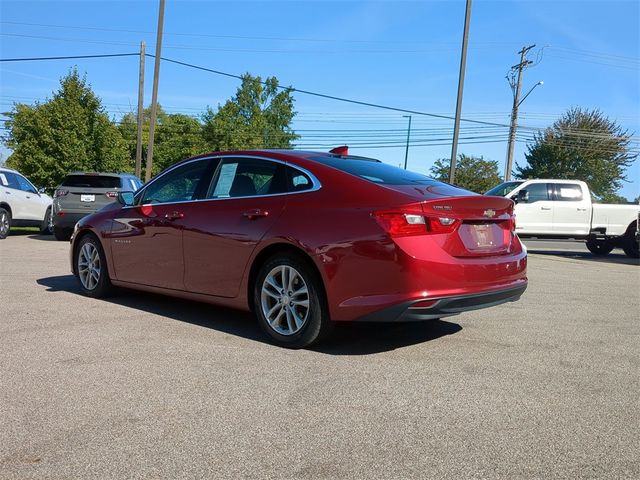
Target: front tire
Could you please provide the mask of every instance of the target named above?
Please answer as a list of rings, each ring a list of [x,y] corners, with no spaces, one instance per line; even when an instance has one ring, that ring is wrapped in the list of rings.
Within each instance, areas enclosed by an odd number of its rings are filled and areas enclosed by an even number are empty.
[[[614,245],[612,241],[590,239],[586,241],[586,246],[589,251],[595,255],[603,256],[608,254],[614,249]]]
[[[254,288],[254,310],[263,331],[279,345],[288,348],[303,348],[318,342],[330,331],[332,324],[329,318],[328,308],[321,279],[315,270],[300,255],[280,254],[272,257],[263,264],[257,276]]]
[[[9,211],[4,208],[0,208],[0,239],[5,239],[8,235],[10,229],[11,223],[11,215]]]
[[[112,286],[109,278],[107,266],[106,257],[99,241],[94,235],[87,235],[81,239],[74,255],[74,265],[76,274],[82,291],[85,295],[96,298],[101,298],[109,295],[112,291]]]

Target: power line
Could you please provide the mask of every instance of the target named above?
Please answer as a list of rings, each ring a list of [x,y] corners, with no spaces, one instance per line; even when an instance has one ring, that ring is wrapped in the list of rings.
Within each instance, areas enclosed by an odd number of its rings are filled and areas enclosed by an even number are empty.
[[[58,60],[81,59],[102,58],[119,57],[138,56],[140,53],[120,53],[116,54],[109,54],[87,55],[62,56],[42,57],[28,57],[6,58],[1,58],[0,62],[8,62],[31,61],[37,61]]]

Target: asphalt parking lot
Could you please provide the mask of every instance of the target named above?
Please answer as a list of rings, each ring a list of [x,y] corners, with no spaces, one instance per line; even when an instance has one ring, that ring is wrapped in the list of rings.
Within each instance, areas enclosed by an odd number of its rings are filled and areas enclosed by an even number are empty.
[[[0,478],[333,478],[640,478],[640,312],[640,266],[620,253],[596,260],[581,244],[528,242],[530,287],[519,302],[428,323],[397,325],[347,325],[337,329],[329,341],[313,350],[291,351],[268,345],[250,315],[212,306],[127,291],[107,301],[83,297],[68,269],[68,244],[37,235],[12,235],[0,244]]]

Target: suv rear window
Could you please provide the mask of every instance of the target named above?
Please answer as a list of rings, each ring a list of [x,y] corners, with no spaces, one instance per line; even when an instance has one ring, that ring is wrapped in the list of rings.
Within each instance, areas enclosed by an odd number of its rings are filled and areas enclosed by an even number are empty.
[[[312,157],[312,159],[319,162],[345,172],[351,174],[378,184],[399,185],[436,185],[442,183],[424,175],[409,171],[372,159],[364,158],[336,157],[335,156],[322,156]]]
[[[63,181],[62,186],[73,187],[105,188],[117,188],[121,187],[121,182],[120,177],[114,176],[90,175],[68,175]]]

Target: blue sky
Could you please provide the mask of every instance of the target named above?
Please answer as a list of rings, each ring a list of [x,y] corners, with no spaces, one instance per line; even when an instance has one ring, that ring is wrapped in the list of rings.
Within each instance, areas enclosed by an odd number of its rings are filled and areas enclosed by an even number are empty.
[[[424,112],[453,116],[455,104],[465,0],[400,2],[329,1],[166,1],[163,56],[230,73],[276,76],[282,84],[326,94]],[[474,0],[473,5],[462,117],[507,125],[513,96],[504,75],[519,59],[517,52],[525,45],[537,44],[529,57],[537,63],[524,72],[524,93],[539,80],[545,81],[521,104],[521,128],[514,159],[523,164],[527,140],[535,129],[546,127],[571,106],[597,108],[634,134],[634,149],[640,151],[640,1],[502,1]],[[136,52],[141,39],[147,43],[147,52],[154,53],[158,1],[0,1],[0,54],[2,58]],[[294,127],[302,136],[299,145],[327,149],[332,145],[350,143],[352,153],[373,156],[397,165],[404,161],[407,119],[403,114],[297,94]],[[135,56],[115,59],[0,63],[0,110],[9,111],[13,102],[31,102],[47,98],[74,64],[87,78],[111,115],[117,118],[137,105],[138,62]],[[198,115],[209,105],[216,106],[234,94],[239,81],[163,62],[158,100],[169,111]],[[409,168],[426,173],[436,159],[449,157],[453,121],[413,115]],[[496,160],[504,168],[507,128],[463,124],[459,152]],[[627,171],[630,182],[620,192],[630,198],[640,195],[640,160]],[[153,60],[147,58],[145,104],[150,103]],[[368,148],[374,144],[390,148]]]

